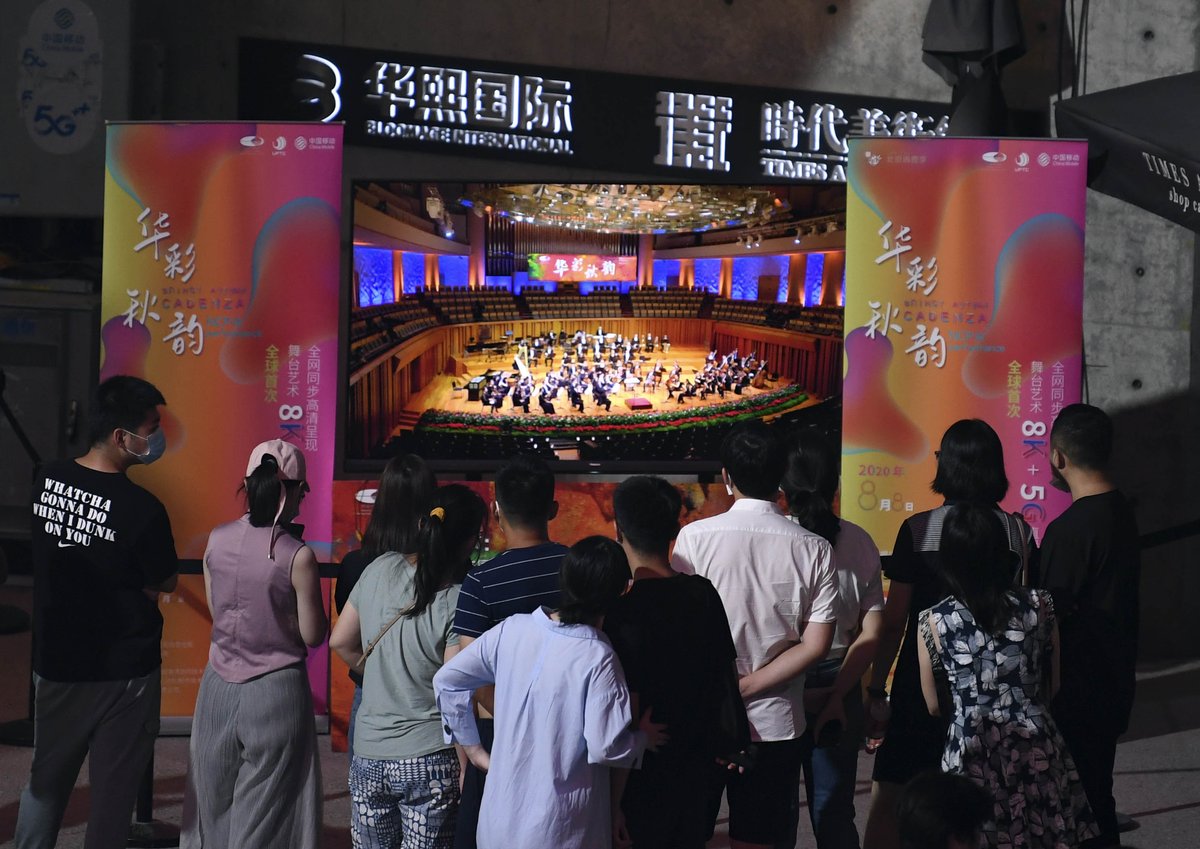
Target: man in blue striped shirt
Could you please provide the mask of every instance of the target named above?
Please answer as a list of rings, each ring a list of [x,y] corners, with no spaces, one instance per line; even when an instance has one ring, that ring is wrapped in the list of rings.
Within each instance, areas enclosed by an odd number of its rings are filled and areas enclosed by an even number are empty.
[[[549,540],[548,523],[557,513],[553,474],[542,460],[531,456],[517,456],[496,474],[494,514],[506,542],[506,550],[471,571],[464,580],[459,597],[453,628],[461,637],[457,650],[463,650],[487,630],[514,614],[532,612],[542,605],[555,609],[559,606],[559,570],[567,547]],[[475,849],[478,817],[484,784],[484,774],[468,763],[466,768],[456,830],[455,849]],[[494,689],[489,687],[476,691],[478,723],[482,744],[490,753],[493,733],[492,716]]]

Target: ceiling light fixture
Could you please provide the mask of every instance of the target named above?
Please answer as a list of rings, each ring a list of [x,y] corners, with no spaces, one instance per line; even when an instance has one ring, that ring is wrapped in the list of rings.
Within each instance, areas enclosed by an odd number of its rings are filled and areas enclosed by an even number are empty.
[[[493,211],[523,216],[525,221],[544,226],[568,227],[598,232],[652,233],[656,231],[676,232],[708,227],[719,221],[730,227],[765,224],[791,209],[771,188],[747,186],[625,184],[491,184],[465,197],[478,216]]]

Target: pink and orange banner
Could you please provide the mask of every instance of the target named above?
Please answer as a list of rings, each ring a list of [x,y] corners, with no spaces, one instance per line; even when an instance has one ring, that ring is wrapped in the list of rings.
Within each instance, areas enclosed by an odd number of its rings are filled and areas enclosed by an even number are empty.
[[[842,491],[841,514],[868,530],[883,552],[890,552],[900,525],[909,515],[938,506],[942,498],[930,491],[941,434],[959,418],[980,418],[992,426],[1001,437],[1010,487],[1002,508],[1022,512],[1037,534],[1069,504],[1069,496],[1050,487],[1048,432],[1059,409],[1080,399],[1082,360],[1082,312],[1087,144],[1043,139],[851,139],[848,181]]]
[[[604,282],[637,280],[637,258],[633,256],[619,256],[572,254],[528,254],[528,279],[540,281],[581,282],[589,281]]]
[[[342,126],[244,123],[110,124],[107,139],[102,314],[102,379],[119,373],[143,377],[156,385],[167,399],[163,422],[168,451],[156,465],[133,471],[133,479],[153,491],[167,506],[181,559],[201,558],[210,529],[242,514],[239,491],[251,447],[264,440],[281,437],[304,449],[311,489],[299,517],[320,560],[329,559],[336,413],[342,178]],[[186,580],[177,593],[164,597],[164,716],[190,715],[207,652],[208,621],[202,586]],[[325,647],[310,655],[309,667],[320,714],[325,712],[328,660]]]

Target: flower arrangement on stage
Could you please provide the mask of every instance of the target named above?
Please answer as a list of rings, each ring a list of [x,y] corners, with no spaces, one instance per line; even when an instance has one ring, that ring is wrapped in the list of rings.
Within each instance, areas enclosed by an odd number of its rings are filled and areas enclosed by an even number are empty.
[[[785,413],[805,402],[809,396],[794,383],[784,387],[751,397],[702,407],[650,413],[594,416],[546,415],[506,415],[463,413],[435,410],[425,412],[415,427],[417,431],[463,434],[534,436],[605,434],[634,432],[643,433],[728,425],[751,419]]]

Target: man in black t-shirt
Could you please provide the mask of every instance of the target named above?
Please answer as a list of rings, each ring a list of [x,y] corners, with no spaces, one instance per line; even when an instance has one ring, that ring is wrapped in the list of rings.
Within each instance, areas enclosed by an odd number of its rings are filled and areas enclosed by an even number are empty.
[[[128,467],[157,460],[166,448],[158,408],[166,402],[154,386],[138,378],[117,375],[101,383],[92,407],[91,448],[82,458],[45,463],[37,472],[32,509],[32,548],[34,575],[35,748],[28,785],[22,794],[15,834],[16,849],[52,846],[84,758],[89,755],[90,803],[86,841],[89,849],[125,847],[138,784],[151,755],[159,721],[162,618],[157,605],[157,594],[175,588],[178,564],[167,512],[156,497],[127,479]]]
[[[678,490],[659,477],[636,476],[621,482],[613,496],[617,536],[629,559],[634,581],[630,590],[606,614],[604,627],[622,664],[633,702],[633,716],[652,707],[654,721],[666,724],[670,740],[656,752],[646,752],[641,768],[628,773],[621,808],[634,849],[701,849],[712,834],[724,775],[715,758],[727,758],[749,743],[749,727],[737,685],[735,669],[736,652],[722,600],[713,585],[703,576],[678,574],[670,566],[669,547],[678,532],[681,500]]]
[[[1061,661],[1061,688],[1052,703],[1052,713],[1071,751],[1101,831],[1100,837],[1085,843],[1087,847],[1119,846],[1112,778],[1117,739],[1127,728],[1134,697],[1139,605],[1140,552],[1138,531],[1131,504],[1109,479],[1107,471],[1112,442],[1112,424],[1105,412],[1086,404],[1065,406],[1056,419],[1051,434],[1051,471],[1056,486],[1070,491],[1074,503],[1046,529],[1041,551],[1041,586],[1052,592],[1059,625]]]

